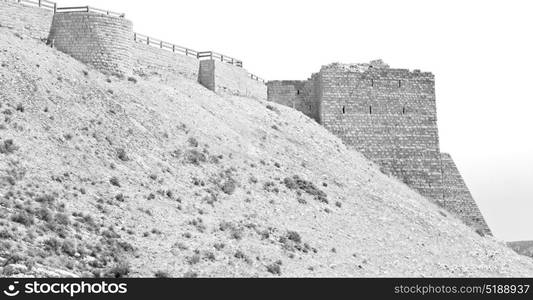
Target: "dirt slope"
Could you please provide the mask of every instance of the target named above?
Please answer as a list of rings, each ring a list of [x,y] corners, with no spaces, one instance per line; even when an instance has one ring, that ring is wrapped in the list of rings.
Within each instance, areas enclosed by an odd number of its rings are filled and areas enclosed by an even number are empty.
[[[35,266],[52,266],[78,275],[187,276],[533,276],[533,263],[492,238],[481,237],[453,217],[394,179],[381,174],[376,167],[307,117],[289,108],[241,97],[222,97],[179,75],[165,74],[119,78],[102,74],[24,34],[5,27],[0,27],[0,254],[4,259],[3,276],[40,275]]]

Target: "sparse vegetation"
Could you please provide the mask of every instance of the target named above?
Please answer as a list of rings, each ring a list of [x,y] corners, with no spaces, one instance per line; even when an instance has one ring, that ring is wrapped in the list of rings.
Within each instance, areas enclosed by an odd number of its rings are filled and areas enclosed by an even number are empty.
[[[117,177],[113,177],[111,178],[110,178],[109,182],[114,186],[120,187],[121,185]]]
[[[128,161],[129,159],[129,158],[125,150],[126,149],[120,148],[118,149],[117,150],[117,156],[120,160],[124,161]]]
[[[189,149],[191,150],[186,150],[184,154],[184,158],[186,162],[195,165],[199,165],[207,161],[207,158],[205,154],[195,149]]]
[[[286,177],[283,182],[288,189],[293,190],[300,190],[312,196],[317,200],[324,203],[328,203],[327,194],[315,186],[312,182],[302,179],[298,175],[294,175],[292,178]]]

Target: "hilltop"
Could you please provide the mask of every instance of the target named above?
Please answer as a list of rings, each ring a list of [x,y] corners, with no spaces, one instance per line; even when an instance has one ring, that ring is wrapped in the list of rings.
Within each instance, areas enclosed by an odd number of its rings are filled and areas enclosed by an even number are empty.
[[[103,74],[49,47],[25,30],[2,26],[0,30],[0,228],[0,256],[3,260],[2,276],[44,275],[54,276],[231,276],[533,276],[533,263],[492,238],[480,236],[452,215],[393,178],[382,174],[377,167],[308,117],[288,107],[251,98],[216,94],[199,85],[191,76],[166,70],[138,72],[127,78]]]

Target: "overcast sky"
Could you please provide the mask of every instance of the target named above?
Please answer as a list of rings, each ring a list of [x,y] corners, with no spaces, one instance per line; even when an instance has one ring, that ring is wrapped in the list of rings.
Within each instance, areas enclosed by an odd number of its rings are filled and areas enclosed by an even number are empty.
[[[533,115],[533,100],[531,87],[533,64],[533,47],[532,36],[533,22],[531,1],[452,1],[403,0],[377,1],[339,1],[335,0],[319,1],[271,0],[267,1],[209,0],[196,1],[142,0],[59,0],[59,6],[88,5],[126,13],[126,17],[133,21],[135,31],[197,50],[213,50],[241,59],[249,71],[267,79],[305,79],[322,65],[334,62],[356,63],[381,58],[392,67],[416,69],[433,72],[436,77],[437,109],[442,151],[452,155],[496,237],[505,240],[533,239]]]

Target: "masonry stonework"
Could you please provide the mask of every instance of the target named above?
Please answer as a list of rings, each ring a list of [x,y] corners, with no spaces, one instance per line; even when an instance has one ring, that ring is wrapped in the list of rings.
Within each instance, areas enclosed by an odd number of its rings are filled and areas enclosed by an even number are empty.
[[[131,21],[123,18],[88,12],[67,12],[54,14],[53,20],[48,39],[52,46],[58,50],[70,55],[80,61],[94,67],[99,70],[106,72],[127,75],[132,73],[132,53],[131,51],[133,34]]]
[[[459,171],[455,163],[449,154],[442,153],[443,187],[445,201],[444,201],[443,206],[457,215],[467,224],[476,227],[481,232],[486,235],[491,235],[491,232],[483,217]]]
[[[482,229],[486,234],[491,233],[450,157],[446,156],[445,173],[443,169],[443,161],[440,150],[437,123],[434,78],[432,73],[402,69],[394,69],[385,64],[380,59],[366,64],[332,64],[322,67],[319,73],[314,74],[306,81],[268,81],[268,100],[289,106],[299,110],[319,123],[370,159],[380,165],[383,172],[394,176],[427,197],[450,209],[468,224]]]
[[[202,60],[201,59],[198,77],[198,82],[207,88],[217,93],[222,93],[241,96],[249,97],[267,100],[267,86],[262,82],[251,78],[247,71],[241,67],[236,66],[223,62],[212,59]]]

